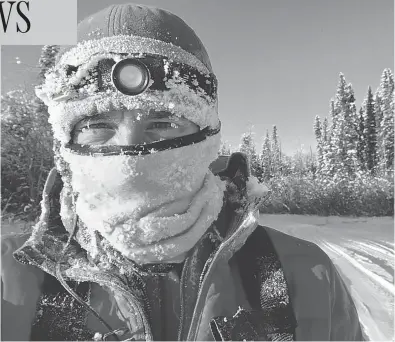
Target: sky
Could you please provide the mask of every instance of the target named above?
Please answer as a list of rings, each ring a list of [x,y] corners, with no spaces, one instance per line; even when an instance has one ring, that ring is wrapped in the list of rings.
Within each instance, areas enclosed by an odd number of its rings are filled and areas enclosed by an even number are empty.
[[[229,142],[235,149],[239,144],[242,133],[251,129],[254,133],[259,153],[266,130],[272,131],[272,126],[276,124],[284,153],[290,155],[303,146],[305,150],[315,149],[313,122],[316,114],[322,118],[328,115],[330,100],[335,94],[340,72],[344,74],[347,82],[352,83],[355,92],[357,109],[361,104],[370,85],[374,92],[379,85],[382,72],[386,68],[394,69],[394,2],[389,0],[216,0],[141,0],[136,3],[159,7],[169,10],[184,19],[200,37],[208,51],[214,71],[219,81],[219,113],[222,123],[223,140]],[[2,46],[2,93],[20,87],[30,88],[36,81],[36,65],[40,52],[40,46]],[[113,3],[126,3],[131,1],[125,0],[79,0],[78,15],[79,20]],[[19,57],[22,63],[17,64],[15,57]]]

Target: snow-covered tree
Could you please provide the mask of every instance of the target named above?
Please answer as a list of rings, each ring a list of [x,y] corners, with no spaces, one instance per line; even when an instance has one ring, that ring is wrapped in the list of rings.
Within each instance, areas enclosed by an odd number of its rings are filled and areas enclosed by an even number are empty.
[[[336,173],[344,175],[351,175],[356,171],[358,163],[357,160],[357,147],[358,135],[357,131],[358,127],[358,118],[355,103],[355,99],[353,90],[351,84],[347,84],[344,76],[341,72],[334,104],[334,109],[332,138],[331,147],[334,159],[334,165]]]
[[[365,109],[363,113],[364,117],[364,127],[363,136],[365,140],[362,147],[364,152],[364,164],[367,170],[373,173],[377,164],[377,142],[376,125],[376,121],[374,109],[374,103],[373,94],[370,86],[369,85],[368,90],[366,97],[364,101],[364,107]]]
[[[330,135],[331,135],[329,122],[327,117],[325,117],[322,124],[321,133],[321,140],[319,146],[317,140],[317,172],[321,175],[330,175],[329,169],[331,168],[333,158],[331,158],[331,152]]]
[[[346,88],[346,98],[347,104],[344,110],[345,125],[344,136],[346,155],[345,163],[346,169],[349,175],[353,174],[358,170],[359,166],[357,154],[358,137],[359,123],[359,116],[356,109],[354,92],[351,84],[348,84]]]
[[[383,170],[388,173],[393,171],[394,163],[394,78],[392,73],[390,69],[385,69],[382,74],[380,86],[381,109],[383,116],[381,121],[380,138],[381,147],[383,155],[382,156],[383,158],[381,162]]]
[[[328,119],[329,118],[325,117],[323,122],[322,123],[322,140],[327,143],[329,135],[329,130]]]
[[[365,124],[364,119],[365,115],[364,112],[365,112],[364,108],[365,106],[364,105],[360,107],[357,125],[357,134],[358,138],[356,148],[356,154],[358,166],[358,170],[364,170],[366,167],[365,162],[366,142],[364,130]]]
[[[381,108],[382,104],[381,93],[381,89],[379,85],[374,95],[374,112],[376,128],[376,152],[377,158],[376,167],[376,171],[380,173],[383,171],[383,165],[382,161],[384,160],[384,150],[383,152],[381,137],[382,139],[382,129],[381,125],[383,117],[382,109]]]
[[[320,118],[317,114],[314,121],[314,132],[317,143],[316,145],[317,153],[317,168],[319,172],[323,167],[323,163],[324,163],[323,159],[324,147],[325,142],[323,138],[323,127],[322,127]]]
[[[277,174],[281,172],[281,151],[278,133],[276,125],[273,125],[271,137],[271,158],[272,174]]]
[[[239,151],[245,154],[246,154],[249,159],[250,166],[251,170],[251,174],[256,177],[259,173],[260,168],[259,161],[256,151],[255,139],[254,138],[254,134],[251,129],[249,132],[243,133],[239,147]]]
[[[340,172],[344,173],[345,169],[344,163],[346,151],[345,153],[344,139],[343,141],[345,126],[345,120],[344,115],[341,108],[346,106],[345,102],[345,92],[346,84],[344,76],[341,73],[337,92],[335,100],[333,103],[334,108],[331,112],[332,116],[331,142],[329,155],[332,157],[329,159],[330,165],[329,170],[331,175],[333,175]]]
[[[359,120],[355,104],[354,92],[351,84],[347,84],[344,75],[340,72],[339,81],[335,97],[330,103],[330,114],[331,122],[329,131],[326,135],[326,141],[322,149],[323,160],[321,174],[330,177],[336,175],[344,177],[353,175],[358,168],[357,148],[358,138]]]
[[[374,95],[374,109],[375,117],[376,121],[377,135],[379,135],[379,129],[381,126],[381,122],[383,118],[383,113],[381,108],[382,104],[381,93],[381,89],[382,88],[378,87]]]
[[[316,161],[310,146],[310,148],[307,152],[302,144],[297,150],[293,153],[291,161],[291,166],[292,176],[296,175],[303,176],[311,175],[316,173]]]
[[[218,153],[220,155],[230,155],[231,153],[231,147],[229,143],[227,142],[223,142],[222,140],[221,144],[220,149]]]
[[[271,140],[272,150],[279,150],[279,141],[277,129],[276,125],[273,125],[272,130]]]
[[[44,105],[30,92],[21,89],[6,93],[1,99],[2,103],[1,110],[1,149],[2,171],[2,211],[7,212],[19,213],[24,211],[33,212],[33,219],[41,199],[41,192],[48,172],[53,165],[52,138],[51,128],[48,122],[48,114]]]
[[[335,174],[336,155],[337,149],[335,143],[335,138],[337,119],[335,111],[334,99],[330,99],[329,113],[330,123],[329,125],[328,120],[324,121],[323,128],[325,143],[323,146],[323,151],[322,156],[323,164],[319,172],[323,176],[327,177],[331,177]]]
[[[39,78],[43,79],[45,74],[55,63],[55,59],[60,47],[56,45],[44,45],[41,51],[41,54],[38,63],[40,70],[39,74]]]
[[[320,117],[317,114],[314,121],[314,132],[317,142],[321,140],[322,138],[322,130]]]
[[[260,156],[260,160],[262,172],[262,177],[265,181],[266,180],[270,179],[272,175],[271,170],[272,170],[271,159],[272,161],[271,144],[268,130],[267,132],[266,130],[266,135],[265,135]]]
[[[322,125],[322,139],[325,143],[328,142],[329,136],[330,135],[328,121],[327,117],[325,117],[323,122]]]

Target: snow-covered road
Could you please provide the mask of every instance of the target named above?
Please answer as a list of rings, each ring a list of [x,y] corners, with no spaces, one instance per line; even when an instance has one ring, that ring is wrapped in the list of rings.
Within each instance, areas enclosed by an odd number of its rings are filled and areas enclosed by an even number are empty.
[[[286,215],[261,215],[260,220],[261,224],[280,230],[286,233],[318,244],[331,258],[348,286],[355,301],[360,318],[365,334],[370,340],[379,341],[394,341],[394,219],[389,217],[379,218],[353,218]]]

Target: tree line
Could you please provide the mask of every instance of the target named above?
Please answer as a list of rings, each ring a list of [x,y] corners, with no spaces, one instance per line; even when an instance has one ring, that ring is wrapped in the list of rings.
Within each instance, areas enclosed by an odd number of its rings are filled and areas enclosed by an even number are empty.
[[[48,121],[48,114],[46,105],[34,95],[32,87],[28,89],[18,89],[11,91],[1,96],[1,202],[2,216],[31,221],[37,218],[39,214],[42,192],[47,175],[54,164],[51,127]],[[53,66],[59,47],[55,45],[47,45],[42,48],[41,55],[37,64],[37,69],[39,70],[37,82],[43,81],[46,70]]]
[[[394,140],[394,78],[391,69],[385,69],[381,76],[380,85],[373,95],[370,85],[358,111],[352,85],[346,82],[345,76],[341,73],[334,98],[330,100],[329,115],[323,118],[316,116],[312,126],[316,140],[316,152],[300,149],[291,156],[282,153],[277,126],[273,126],[271,132],[266,131],[261,148],[258,153],[252,130],[243,134],[237,150],[245,153],[250,160],[251,173],[261,181],[267,183],[271,192],[271,200],[262,208],[262,212],[275,213],[287,213],[329,215],[393,215]],[[219,154],[229,154],[233,151],[228,144],[223,143]]]
[[[394,79],[390,69],[385,69],[382,74],[380,86],[373,95],[370,86],[362,104],[357,112],[352,86],[346,82],[344,75],[340,73],[339,82],[335,96],[330,102],[329,116],[322,118],[316,116],[313,126],[317,143],[316,152],[299,150],[290,156],[283,153],[277,127],[273,126],[271,131],[265,131],[262,147],[258,151],[254,139],[255,133],[251,130],[242,135],[240,145],[236,150],[243,152],[249,157],[252,174],[262,182],[268,184],[271,194],[269,201],[262,207],[262,212],[331,215],[393,215],[393,200],[394,128]],[[11,91],[2,96],[1,117],[1,182],[1,202],[2,214],[29,221],[35,220],[39,214],[42,191],[47,174],[54,164],[52,132],[48,120],[48,113],[45,104],[35,96],[31,88]],[[43,47],[38,64],[38,82],[42,81],[47,70],[52,67],[59,49],[52,44]],[[230,154],[232,150],[225,142],[218,153],[224,155]]]
[[[240,144],[236,150],[243,152],[249,157],[252,174],[262,181],[266,181],[278,175],[288,175],[296,172],[300,174],[310,173],[322,177],[330,177],[353,178],[362,172],[380,176],[393,175],[394,163],[394,78],[391,69],[385,69],[382,74],[380,85],[373,95],[370,85],[364,99],[358,111],[356,106],[354,92],[351,84],[346,82],[345,77],[341,72],[335,97],[330,100],[329,115],[322,119],[317,115],[314,120],[313,127],[316,140],[316,153],[310,152],[297,151],[293,156],[286,156],[281,149],[281,143],[276,124],[272,128],[272,132],[266,131],[260,151],[256,150],[255,133],[251,130],[242,135]],[[219,154],[227,155],[233,151],[229,144],[222,143]]]

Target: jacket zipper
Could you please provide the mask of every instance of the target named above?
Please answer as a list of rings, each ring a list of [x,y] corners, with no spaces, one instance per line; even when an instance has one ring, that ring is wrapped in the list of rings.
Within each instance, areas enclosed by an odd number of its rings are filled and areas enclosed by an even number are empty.
[[[185,277],[184,272],[182,272],[181,279],[180,301],[180,321],[178,331],[178,341],[181,341],[182,327],[183,329],[184,319],[184,293]],[[198,292],[198,294],[200,290],[203,282],[208,269],[209,269],[209,265],[212,261],[215,254],[218,250],[220,246],[220,244],[210,255],[208,259],[206,261],[199,279]]]
[[[203,270],[206,270],[204,276],[202,273],[202,276],[200,280],[199,288],[197,298],[194,310],[191,321],[191,326],[189,327],[188,334],[186,337],[193,336],[193,337],[194,338],[190,340],[195,340],[196,335],[196,327],[193,327],[195,330],[192,335],[191,331],[192,325],[192,324],[196,315],[199,313],[195,311],[197,308],[202,295],[202,286],[205,281],[207,281],[207,277],[206,276],[209,269],[218,259],[219,255],[223,252],[224,248],[221,248],[224,244],[220,244],[216,250],[213,254],[213,257],[208,259],[205,265]],[[232,234],[228,239],[223,242],[226,244],[229,244],[235,238],[234,234]],[[238,226],[239,228],[243,223],[246,219],[246,217],[243,218],[241,225],[239,223]],[[258,224],[257,222],[254,224],[255,228]],[[210,264],[207,263],[210,261]]]
[[[153,334],[152,336],[150,317],[151,317],[150,312],[150,305],[148,297],[146,291],[145,285],[144,284],[142,289],[143,291],[142,301],[143,307],[141,307],[138,300],[137,301],[131,300],[135,305],[139,307],[139,311],[135,313],[140,315],[141,320],[144,327],[145,339],[147,342],[147,335],[152,342],[153,338]],[[145,283],[139,274],[137,274],[138,277],[140,282],[140,286]]]
[[[214,259],[215,258],[210,256],[208,260],[206,262],[204,266],[202,274],[199,281],[198,292],[194,312],[199,302],[199,300],[202,294],[202,285],[205,279],[205,277],[209,268],[209,267]],[[219,248],[212,254],[215,255]],[[194,315],[193,317],[192,315],[191,324],[193,321]],[[192,313],[196,315],[198,313],[196,312]],[[187,338],[190,332],[188,330],[188,333]],[[191,328],[190,326],[189,329]]]
[[[184,278],[184,273],[183,271],[181,275],[181,279],[180,300],[180,319],[177,336],[177,340],[180,341],[181,341],[181,335],[184,322],[184,299],[183,301],[184,295],[184,287],[185,283]]]
[[[184,299],[184,293],[185,277],[182,277],[181,287],[180,296],[180,321],[178,331],[178,341],[182,341],[181,336],[184,323],[184,302],[183,297]],[[202,274],[199,281],[198,292],[198,298],[202,283],[203,283],[204,277],[206,273],[206,272],[203,271],[208,269],[208,267],[207,263],[212,261],[213,260],[209,258],[206,262],[204,266]]]

